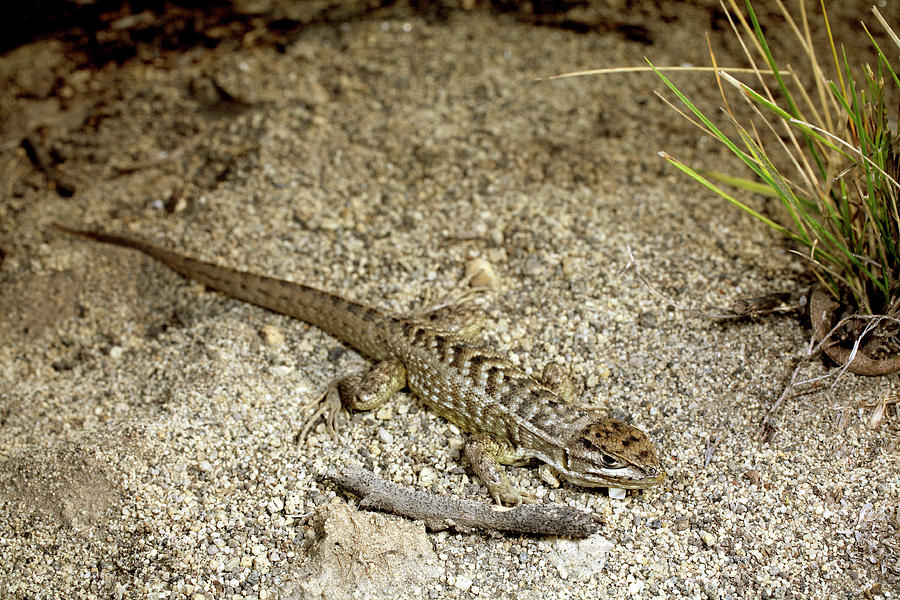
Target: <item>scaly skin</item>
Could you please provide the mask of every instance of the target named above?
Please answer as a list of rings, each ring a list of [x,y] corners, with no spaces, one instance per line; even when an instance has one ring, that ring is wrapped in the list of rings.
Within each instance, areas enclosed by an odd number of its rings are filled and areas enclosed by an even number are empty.
[[[655,450],[644,432],[616,419],[596,417],[576,407],[572,382],[554,363],[547,365],[539,382],[502,357],[427,317],[396,317],[342,297],[301,284],[234,269],[198,260],[128,237],[56,226],[63,231],[98,241],[140,250],[185,276],[220,291],[224,294],[315,325],[377,362],[368,374],[346,378],[338,387],[342,401],[349,409],[366,410],[378,407],[394,393],[407,385],[433,411],[471,433],[464,454],[497,503],[517,504],[522,496],[508,481],[500,464],[521,465],[536,459],[566,479],[584,487],[645,488],[661,482],[665,475]]]

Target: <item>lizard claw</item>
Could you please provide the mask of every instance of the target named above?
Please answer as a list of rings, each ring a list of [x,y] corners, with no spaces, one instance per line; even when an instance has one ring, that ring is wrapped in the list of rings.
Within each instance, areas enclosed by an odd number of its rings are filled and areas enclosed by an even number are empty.
[[[490,490],[491,497],[496,505],[503,506],[509,506],[513,507],[525,504],[532,504],[538,501],[537,497],[533,492],[521,490],[511,485],[500,489]]]
[[[338,381],[329,385],[325,392],[307,406],[316,406],[315,411],[304,422],[302,428],[295,440],[299,443],[303,443],[306,439],[310,431],[321,419],[324,423],[327,431],[333,437],[337,431],[337,421],[342,408],[342,404],[338,390]]]
[[[552,488],[559,488],[561,484],[559,480],[558,475],[554,468],[543,462],[538,468],[538,475],[541,480]]]
[[[510,486],[505,489],[495,490],[491,490],[491,495],[495,503],[495,504],[503,506],[519,506],[524,501],[523,494],[514,487]]]

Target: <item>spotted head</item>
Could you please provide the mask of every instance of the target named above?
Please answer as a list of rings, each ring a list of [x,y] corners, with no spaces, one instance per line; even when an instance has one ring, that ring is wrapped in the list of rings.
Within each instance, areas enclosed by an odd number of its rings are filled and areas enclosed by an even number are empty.
[[[617,419],[607,418],[592,422],[574,435],[564,447],[565,468],[559,471],[564,477],[575,484],[587,487],[604,487],[633,489],[650,487],[664,480],[665,474],[652,444],[644,432]]]

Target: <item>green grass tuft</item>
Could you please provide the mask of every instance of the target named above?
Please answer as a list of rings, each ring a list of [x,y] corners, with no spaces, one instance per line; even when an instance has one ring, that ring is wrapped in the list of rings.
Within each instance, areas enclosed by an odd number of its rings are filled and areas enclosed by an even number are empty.
[[[649,63],[651,68],[696,118],[696,124],[729,148],[753,174],[753,178],[697,171],[666,153],[663,158],[709,189],[800,245],[820,283],[836,298],[866,314],[900,314],[900,214],[898,208],[900,165],[900,137],[890,124],[885,95],[886,85],[900,91],[900,80],[892,64],[868,30],[864,29],[878,57],[875,66],[853,64],[842,47],[835,46],[823,1],[821,17],[826,25],[831,61],[827,67],[818,61],[802,2],[799,24],[779,2],[784,16],[809,60],[808,69],[815,82],[816,94],[808,95],[792,70],[779,67],[749,0],[746,4],[747,18],[731,0],[725,12],[753,67],[756,89],[717,67],[715,73],[734,134],[729,135],[698,108],[659,70]],[[781,224],[757,212],[727,192],[720,184],[777,197],[787,213]],[[723,82],[734,88],[760,118],[762,135],[753,124],[741,124],[729,106]],[[900,47],[900,40],[874,7],[875,16],[892,41]],[[776,166],[771,148],[777,148],[787,159]],[[764,75],[775,77],[774,91],[767,85]],[[716,64],[714,51],[709,49],[714,68]],[[757,67],[757,61],[765,64],[767,71]]]

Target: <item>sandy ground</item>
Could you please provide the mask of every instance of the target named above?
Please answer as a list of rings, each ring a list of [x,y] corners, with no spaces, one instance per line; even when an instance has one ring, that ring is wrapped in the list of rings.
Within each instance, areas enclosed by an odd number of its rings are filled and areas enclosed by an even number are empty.
[[[3,133],[0,230],[0,590],[2,598],[776,598],[900,597],[898,414],[894,403],[872,428],[873,404],[896,398],[898,379],[849,377],[786,400],[765,440],[757,429],[809,342],[809,319],[796,314],[722,324],[684,313],[673,306],[725,306],[736,299],[807,286],[803,266],[782,240],[679,175],[655,154],[662,149],[696,164],[726,168],[734,162],[652,96],[662,85],[646,74],[535,83],[534,76],[607,65],[703,63],[702,33],[710,31],[724,64],[737,64],[736,46],[709,7],[682,4],[680,10],[623,8],[622,19],[644,29],[599,28],[586,32],[532,25],[482,9],[452,12],[446,20],[399,9],[305,28],[282,45],[248,42],[143,55],[123,63],[87,68],[65,43],[48,39],[1,56]],[[295,443],[309,403],[338,376],[364,368],[367,361],[315,328],[221,296],[174,274],[137,253],[73,239],[50,229],[54,220],[134,234],[193,255],[318,286],[394,311],[412,310],[452,289],[474,257],[489,260],[498,273],[498,289],[482,299],[489,343],[535,373],[550,359],[566,364],[584,389],[583,400],[642,427],[654,439],[670,474],[662,486],[615,501],[602,490],[545,486],[534,469],[509,469],[514,482],[540,499],[590,509],[606,519],[602,535],[579,543],[537,537],[426,532],[420,523],[355,510],[354,500],[313,478],[328,467],[361,463],[388,479],[435,492],[488,501],[487,492],[458,459],[465,434],[422,408],[405,392],[375,414],[354,414],[334,440],[320,427],[304,445]],[[57,166],[52,176],[36,168],[18,142],[29,134]],[[677,80],[712,108],[718,104],[709,80],[687,75]],[[625,268],[630,247],[643,272],[672,302],[661,302]],[[866,5],[834,14],[837,35],[853,33]],[[829,366],[814,360],[800,376],[822,376]]]

